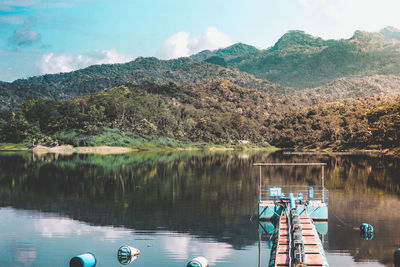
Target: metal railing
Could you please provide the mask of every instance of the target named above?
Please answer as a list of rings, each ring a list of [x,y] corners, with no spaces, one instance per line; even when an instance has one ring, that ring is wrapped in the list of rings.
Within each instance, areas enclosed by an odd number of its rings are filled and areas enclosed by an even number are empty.
[[[329,191],[321,186],[312,186],[290,185],[284,185],[280,186],[274,185],[275,186],[267,185],[263,185],[260,189],[260,201],[265,201],[270,200],[274,201],[279,199],[281,195],[287,197],[289,193],[293,193],[295,197],[298,197],[298,193],[302,193],[304,201],[308,201],[317,200],[328,204],[329,198]]]

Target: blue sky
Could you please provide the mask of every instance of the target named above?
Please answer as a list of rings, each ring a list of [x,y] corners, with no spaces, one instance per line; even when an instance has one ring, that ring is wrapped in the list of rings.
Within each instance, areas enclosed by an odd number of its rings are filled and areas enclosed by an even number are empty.
[[[0,80],[7,81],[47,73],[54,73],[74,70],[93,64],[125,62],[140,56],[155,56],[165,59],[189,55],[205,49],[216,49],[238,42],[254,45],[260,48],[266,48],[272,45],[288,30],[299,29],[326,39],[350,38],[355,30],[377,31],[386,26],[400,27],[400,18],[397,14],[400,9],[400,0],[271,0],[172,0],[0,0]]]

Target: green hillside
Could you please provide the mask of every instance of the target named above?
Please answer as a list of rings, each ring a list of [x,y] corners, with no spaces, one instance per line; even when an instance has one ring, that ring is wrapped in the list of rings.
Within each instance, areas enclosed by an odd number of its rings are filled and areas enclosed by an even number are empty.
[[[204,62],[198,62],[188,58],[182,58],[171,60],[160,60],[156,58],[137,58],[136,60],[123,64],[112,64],[96,65],[83,69],[67,73],[51,74],[24,79],[17,80],[11,83],[0,83],[0,109],[17,106],[30,96],[39,97],[49,97],[59,99],[67,99],[79,96],[83,96],[100,91],[104,89],[126,84],[141,84],[147,82],[162,84],[175,83],[179,85],[195,83],[205,83],[220,80],[228,80],[235,84],[244,87],[277,94],[283,94],[291,90],[264,80],[256,79],[253,75],[241,72],[235,69],[222,67]]]
[[[115,142],[109,145],[130,145],[129,138],[140,138],[147,139],[168,138],[184,142],[204,142],[218,144],[238,144],[240,140],[247,140],[252,143],[263,144],[266,140],[267,129],[262,125],[266,116],[279,120],[283,114],[291,111],[296,107],[286,99],[279,99],[254,89],[248,89],[237,86],[228,81],[219,81],[210,83],[179,86],[174,84],[162,85],[151,83],[146,83],[142,85],[126,85],[104,90],[84,97],[64,101],[46,98],[28,99],[16,110],[3,110],[0,115],[0,142],[14,142],[47,140],[51,143],[64,143],[76,145],[93,145],[89,140],[89,136],[100,136],[105,129],[115,129],[110,132],[116,134],[116,138],[121,139],[122,143]]]
[[[273,47],[266,50],[253,51],[248,53],[238,53],[235,57],[233,52],[226,57],[221,49],[207,54],[224,58],[226,66],[236,67],[241,71],[253,74],[258,78],[268,80],[281,85],[300,89],[321,86],[338,78],[360,76],[400,74],[400,51],[399,32],[393,28],[388,27],[378,33],[372,33],[356,31],[350,39],[332,40],[325,40],[312,36],[301,31],[290,31],[282,36]],[[202,59],[203,53],[191,57],[197,59]]]

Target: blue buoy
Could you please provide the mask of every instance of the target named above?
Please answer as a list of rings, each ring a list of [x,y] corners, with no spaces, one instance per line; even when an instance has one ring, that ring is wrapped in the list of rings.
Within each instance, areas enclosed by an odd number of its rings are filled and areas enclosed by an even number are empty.
[[[70,267],[92,267],[96,266],[97,260],[94,254],[90,252],[89,252],[73,257],[70,261]]]
[[[400,267],[400,248],[398,248],[394,253],[394,263],[395,267]]]
[[[372,225],[366,223],[362,223],[360,227],[360,232],[363,233],[373,233],[374,229]]]

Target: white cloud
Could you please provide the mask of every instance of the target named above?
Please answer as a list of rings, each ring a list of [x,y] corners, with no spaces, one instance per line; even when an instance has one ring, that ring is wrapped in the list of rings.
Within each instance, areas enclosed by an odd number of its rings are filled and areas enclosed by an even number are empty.
[[[326,29],[326,34],[321,34],[333,38],[343,37],[343,33],[348,36],[353,33],[355,29],[370,31],[376,31],[386,26],[393,25],[391,26],[400,27],[400,18],[398,15],[398,10],[400,10],[400,1],[396,0],[383,0],[379,1],[373,0],[298,0],[299,3],[305,7],[314,11],[316,16],[320,16],[326,20],[328,19],[333,30],[327,31]]]
[[[208,27],[205,32],[201,35],[190,38],[190,33],[186,32],[179,32],[175,34],[166,40],[164,42],[159,49],[156,54],[159,58],[164,59],[170,59],[174,58],[190,56],[191,55],[207,49],[213,50],[229,46],[233,43],[230,37],[224,33],[220,31],[215,27]]]
[[[102,64],[123,63],[134,59],[132,56],[126,56],[121,54],[115,49],[110,50],[98,50],[83,54],[74,55],[62,54],[56,54],[52,53],[44,54],[39,64],[40,69],[43,74],[47,73],[51,73],[68,72],[86,67],[92,65],[98,64]]]

